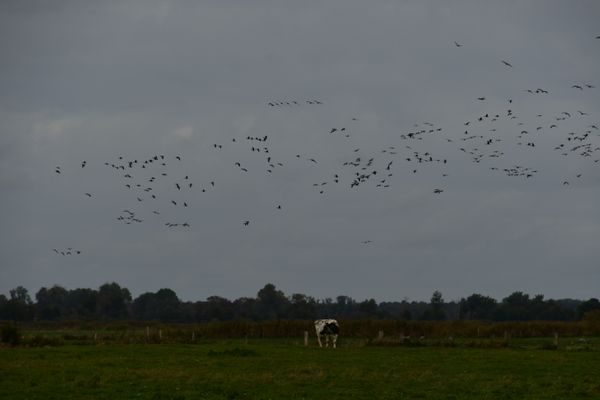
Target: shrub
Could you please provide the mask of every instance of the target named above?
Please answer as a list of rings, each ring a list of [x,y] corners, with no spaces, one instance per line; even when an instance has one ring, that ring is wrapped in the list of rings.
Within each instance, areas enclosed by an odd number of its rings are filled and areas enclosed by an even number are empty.
[[[9,323],[3,325],[0,329],[0,342],[5,344],[14,345],[18,345],[21,340],[21,335],[20,331],[16,325]]]

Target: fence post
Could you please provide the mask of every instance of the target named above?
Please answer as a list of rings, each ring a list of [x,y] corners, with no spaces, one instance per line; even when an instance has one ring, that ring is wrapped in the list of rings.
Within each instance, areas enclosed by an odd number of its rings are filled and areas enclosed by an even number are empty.
[[[162,341],[162,329],[159,329],[159,341]]]
[[[97,332],[94,332],[94,342],[98,341],[97,340]]]
[[[150,330],[148,325],[146,328],[146,336],[147,342],[149,342],[150,336]]]
[[[304,331],[304,345],[305,347],[308,346],[308,331]]]
[[[378,330],[378,335],[377,340],[379,340],[379,341],[383,339],[384,335],[384,333],[381,329],[379,332]]]
[[[195,330],[193,330],[192,335],[192,342],[196,341],[195,340]]]
[[[558,348],[559,338],[558,332],[555,332],[554,335],[554,345],[557,349]]]

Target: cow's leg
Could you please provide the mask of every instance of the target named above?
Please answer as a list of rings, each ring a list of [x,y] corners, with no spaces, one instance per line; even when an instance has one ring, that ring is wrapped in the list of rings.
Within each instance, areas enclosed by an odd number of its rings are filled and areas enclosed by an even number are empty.
[[[319,346],[320,347],[322,347],[322,344],[320,336],[322,336],[318,333],[316,334]]]
[[[328,333],[325,337],[326,344],[325,347],[328,348],[329,346],[329,342],[330,336]]]
[[[332,334],[332,347],[335,348],[336,348],[336,344],[338,335],[334,334],[333,336]]]

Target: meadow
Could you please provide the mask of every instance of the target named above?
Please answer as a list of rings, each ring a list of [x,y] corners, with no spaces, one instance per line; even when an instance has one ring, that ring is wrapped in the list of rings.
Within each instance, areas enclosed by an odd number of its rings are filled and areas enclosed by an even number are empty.
[[[341,336],[336,349],[318,348],[312,332],[306,347],[302,336],[259,337],[254,335],[232,338],[203,334],[199,327],[182,326],[122,327],[97,325],[77,328],[40,326],[23,332],[23,343],[17,346],[0,346],[0,399],[350,399],[600,399],[600,339],[596,337],[561,336],[557,343],[555,336],[493,335],[482,337],[400,337],[390,334],[379,340],[373,337]]]

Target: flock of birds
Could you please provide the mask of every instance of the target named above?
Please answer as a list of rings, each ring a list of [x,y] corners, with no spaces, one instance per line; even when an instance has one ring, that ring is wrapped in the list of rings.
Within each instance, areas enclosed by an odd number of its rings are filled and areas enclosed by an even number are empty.
[[[484,94],[473,100],[485,105],[485,111],[463,122],[461,129],[450,129],[429,121],[418,123],[402,132],[398,132],[396,141],[374,150],[352,147],[341,158],[342,162],[323,161],[314,155],[284,154],[273,150],[271,143],[276,137],[270,134],[257,136],[235,137],[210,145],[211,151],[220,152],[227,151],[232,146],[238,146],[238,154],[247,154],[230,165],[241,174],[259,174],[274,175],[280,169],[317,168],[324,178],[312,184],[312,188],[320,195],[324,195],[334,186],[355,190],[367,186],[377,190],[389,189],[396,181],[396,174],[416,174],[425,169],[438,175],[440,184],[430,188],[432,194],[441,196],[447,189],[442,182],[449,174],[447,167],[461,154],[473,163],[508,176],[531,179],[541,172],[537,166],[514,164],[505,165],[504,160],[519,148],[531,152],[545,151],[569,158],[577,157],[600,166],[600,146],[596,138],[600,136],[598,124],[588,110],[569,109],[528,116],[519,104],[520,97],[505,99],[502,107],[486,104],[491,96]],[[103,164],[116,176],[116,187],[127,193],[131,202],[114,216],[115,221],[124,225],[141,224],[150,218],[161,219],[161,224],[168,229],[189,229],[193,225],[189,219],[175,220],[169,217],[172,209],[187,210],[196,205],[197,195],[219,189],[219,183],[215,177],[198,179],[191,175],[182,155],[153,154],[143,158],[120,156]],[[341,138],[351,144],[352,135],[360,134],[359,117],[351,117],[346,124],[323,129],[322,134]],[[266,107],[273,109],[319,106],[326,107],[325,101],[315,99],[297,100],[267,100]],[[522,89],[526,96],[552,96],[552,90],[547,88]],[[571,82],[567,87],[576,91],[594,90],[596,86],[588,82]],[[565,186],[583,177],[582,170],[560,178],[560,184]],[[52,249],[56,254],[64,256],[82,254],[70,247],[62,250]],[[245,228],[251,225],[252,218],[244,218],[238,223]],[[422,149],[424,143],[429,144],[436,140],[445,144]],[[256,166],[255,158],[262,159],[263,167],[259,170],[248,165]],[[506,68],[517,69],[508,60],[499,60]],[[55,175],[65,175],[62,166],[55,166]],[[282,203],[274,203],[273,208],[279,211],[283,209]],[[77,167],[83,169],[89,168],[85,159]],[[82,192],[90,200],[96,195],[91,192]],[[373,243],[371,239],[360,241],[365,245]],[[455,47],[463,47],[462,43],[454,42]]]

